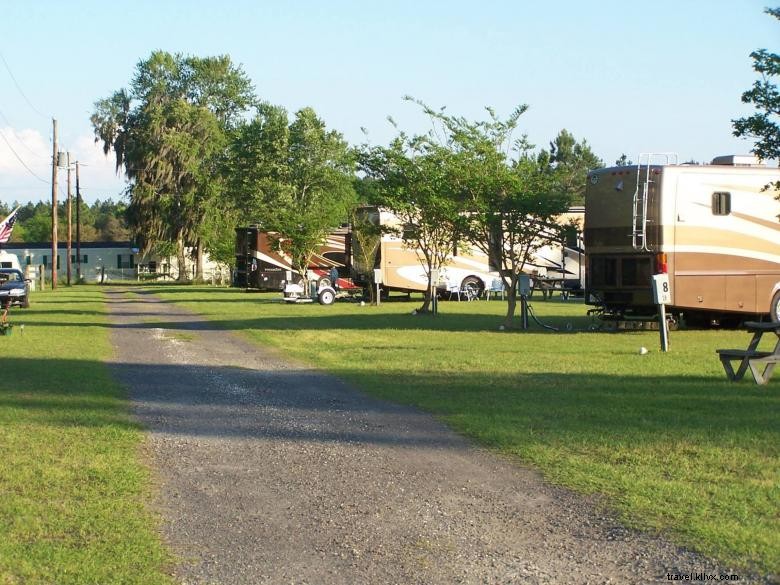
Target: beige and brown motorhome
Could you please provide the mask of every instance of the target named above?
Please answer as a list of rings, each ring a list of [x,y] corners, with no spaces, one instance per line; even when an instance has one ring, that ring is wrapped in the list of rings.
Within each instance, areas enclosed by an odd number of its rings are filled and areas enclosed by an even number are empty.
[[[374,206],[363,206],[357,212],[361,219],[381,228],[381,233],[376,233],[370,245],[363,241],[358,237],[353,238],[353,267],[355,271],[354,283],[368,286],[374,277],[375,271],[379,271],[383,291],[421,292],[427,290],[428,280],[423,253],[420,249],[409,246],[403,239],[400,232],[404,229],[402,223],[392,212]],[[472,289],[477,296],[499,276],[496,268],[492,266],[487,255],[473,247],[453,246],[453,251],[445,266],[441,268],[438,286],[442,289],[453,287],[459,290]]]
[[[616,318],[649,317],[655,314],[650,281],[653,274],[668,272],[671,289],[670,313],[684,316],[687,322],[707,322],[736,323],[747,317],[769,315],[776,320],[780,318],[780,203],[777,190],[767,185],[780,180],[780,170],[761,165],[751,156],[718,157],[708,165],[676,164],[672,155],[641,155],[639,165],[594,170],[588,174],[585,213],[585,247],[589,253],[586,274],[586,302],[604,309],[605,315]]]
[[[354,282],[367,287],[375,270],[380,270],[383,291],[419,292],[427,290],[428,280],[422,251],[405,243],[400,233],[403,228],[400,221],[392,212],[372,206],[366,206],[359,209],[359,215],[373,224],[385,228],[381,234],[377,234],[370,251],[363,250],[366,244],[357,237],[352,237]],[[559,241],[557,231],[550,230],[546,237],[544,231],[540,232],[539,244],[525,268],[528,274],[556,282],[558,287],[573,291],[582,290],[584,277],[582,267],[584,261],[580,229],[576,229],[572,242]],[[500,278],[499,269],[496,262],[474,245],[455,245],[444,266],[440,269],[438,287],[443,292],[447,290],[470,291],[472,295],[478,297],[496,281]],[[558,219],[561,225],[571,225],[576,228],[584,214],[582,208],[573,208]]]

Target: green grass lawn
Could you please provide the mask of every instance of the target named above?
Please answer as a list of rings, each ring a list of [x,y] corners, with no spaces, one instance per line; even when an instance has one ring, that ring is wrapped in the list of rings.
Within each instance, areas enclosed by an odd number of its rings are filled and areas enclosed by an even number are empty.
[[[141,430],[130,420],[127,402],[120,387],[110,379],[105,360],[110,354],[102,292],[96,287],[60,288],[57,292],[33,293],[31,309],[10,312],[15,326],[11,336],[0,336],[1,367],[0,384],[0,585],[125,583],[152,584],[171,583],[165,572],[168,560],[156,530],[157,520],[146,510],[151,488],[149,471],[141,464]]]
[[[740,331],[679,331],[671,333],[671,352],[660,353],[658,332],[588,332],[590,321],[581,302],[533,301],[535,312],[544,323],[573,331],[556,333],[534,326],[531,331],[498,332],[504,302],[442,303],[439,317],[410,315],[416,303],[390,302],[374,307],[342,302],[333,306],[285,305],[273,301],[278,295],[250,294],[228,289],[165,286],[154,288],[166,299],[183,304],[213,320],[216,327],[234,329],[256,342],[270,345],[350,381],[367,392],[389,400],[416,405],[439,416],[457,430],[494,449],[539,469],[549,480],[586,493],[604,494],[606,502],[631,526],[669,535],[677,542],[736,565],[766,572],[780,572],[780,376],[761,388],[748,379],[740,383],[728,383],[714,349],[722,347],[745,347],[750,335]],[[639,355],[642,345],[651,353]]]

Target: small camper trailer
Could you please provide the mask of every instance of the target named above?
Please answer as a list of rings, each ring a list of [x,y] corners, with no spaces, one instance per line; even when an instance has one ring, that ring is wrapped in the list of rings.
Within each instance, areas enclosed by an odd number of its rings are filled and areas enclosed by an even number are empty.
[[[589,172],[586,193],[584,244],[587,251],[586,302],[602,309],[605,316],[616,318],[649,318],[656,313],[651,290],[651,275],[668,272],[671,295],[670,314],[684,317],[688,323],[737,323],[745,318],[768,315],[775,320],[780,319],[780,203],[773,183],[780,180],[780,170],[761,165],[752,157],[717,157],[709,165],[677,164],[675,155],[640,155],[639,165],[599,169]]]

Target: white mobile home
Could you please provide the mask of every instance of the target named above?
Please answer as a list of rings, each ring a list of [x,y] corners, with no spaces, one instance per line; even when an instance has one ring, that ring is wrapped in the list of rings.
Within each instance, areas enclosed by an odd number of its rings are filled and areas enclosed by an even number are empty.
[[[142,256],[132,242],[81,242],[79,259],[75,243],[71,249],[71,271],[73,283],[78,281],[79,268],[83,280],[87,282],[96,282],[118,280],[134,280],[140,278],[161,279],[174,279],[178,277],[178,269],[176,259],[150,255]],[[46,281],[50,278],[52,260],[51,243],[43,242],[10,242],[3,245],[3,252],[8,255],[15,255],[22,269],[29,273],[43,265]],[[58,282],[64,282],[67,275],[67,243],[58,241],[57,268]],[[204,254],[203,267],[204,278],[208,279],[220,274],[220,267]],[[195,262],[188,254],[186,260],[187,275],[191,279],[195,274]]]
[[[102,274],[107,275],[111,278],[121,278],[128,279],[136,277],[136,256],[129,242],[83,242],[80,246],[80,259],[77,255],[77,250],[74,244],[71,250],[71,272],[74,283],[78,280],[78,268],[80,263],[81,274],[86,281],[95,281]],[[22,269],[28,272],[43,266],[48,281],[52,264],[52,251],[50,242],[10,242],[3,245],[4,251],[16,256]],[[67,273],[67,244],[59,241],[56,262],[58,281],[63,281]]]

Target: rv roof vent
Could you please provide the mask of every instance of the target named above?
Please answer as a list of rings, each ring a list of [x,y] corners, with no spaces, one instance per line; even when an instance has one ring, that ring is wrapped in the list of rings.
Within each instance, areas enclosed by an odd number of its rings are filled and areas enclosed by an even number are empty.
[[[760,162],[759,159],[752,155],[727,155],[725,156],[721,156],[715,157],[712,161],[711,165],[738,166],[754,167],[757,166],[766,166]]]

